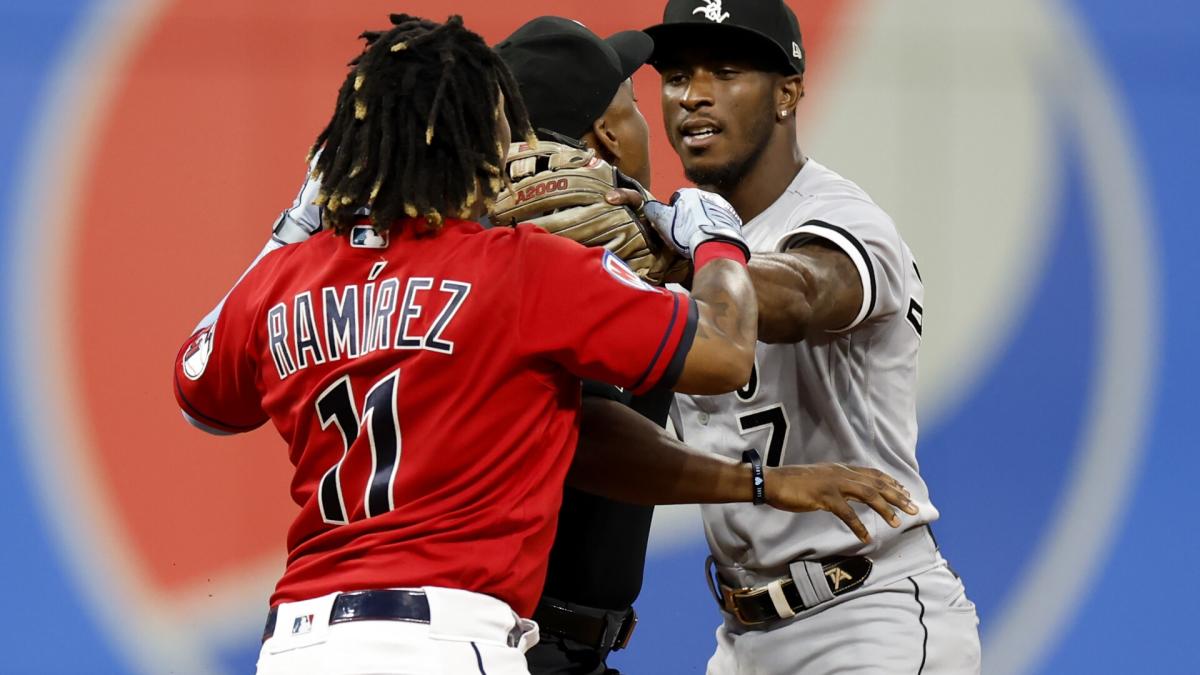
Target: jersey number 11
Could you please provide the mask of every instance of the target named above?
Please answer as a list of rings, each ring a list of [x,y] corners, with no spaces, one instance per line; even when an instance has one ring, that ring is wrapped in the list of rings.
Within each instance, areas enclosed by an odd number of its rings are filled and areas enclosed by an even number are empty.
[[[323,431],[333,424],[340,431],[344,445],[343,457],[323,475],[318,488],[318,501],[324,522],[335,525],[348,524],[351,511],[347,509],[341,477],[341,468],[361,429],[367,430],[372,460],[370,478],[363,493],[365,517],[368,518],[386,513],[394,508],[393,489],[401,452],[401,436],[397,414],[397,390],[401,372],[397,369],[374,384],[366,394],[361,418],[355,406],[355,399],[349,376],[344,376],[333,383],[317,398],[316,407]]]

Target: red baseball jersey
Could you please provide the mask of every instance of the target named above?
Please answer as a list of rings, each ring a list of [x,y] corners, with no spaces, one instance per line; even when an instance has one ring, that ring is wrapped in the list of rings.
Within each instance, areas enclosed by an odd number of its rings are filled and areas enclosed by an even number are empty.
[[[382,237],[364,225],[341,237],[325,232],[262,257],[228,295],[214,325],[191,336],[176,358],[175,391],[180,407],[197,425],[221,432],[244,432],[271,420],[287,443],[295,471],[290,493],[301,509],[288,533],[288,564],[272,598],[272,604],[356,589],[433,585],[465,589],[498,597],[529,617],[542,589],[565,477],[577,441],[581,377],[605,381],[639,392],[675,382],[695,331],[696,308],[688,296],[649,286],[607,250],[586,248],[532,226],[486,229],[474,222],[448,221],[440,233],[429,234],[409,220]]]

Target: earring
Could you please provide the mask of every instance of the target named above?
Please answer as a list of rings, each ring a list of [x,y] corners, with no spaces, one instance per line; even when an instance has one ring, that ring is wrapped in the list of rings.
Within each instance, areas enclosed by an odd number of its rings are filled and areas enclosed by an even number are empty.
[[[788,111],[785,109],[780,111],[780,117],[785,119],[788,115]]]

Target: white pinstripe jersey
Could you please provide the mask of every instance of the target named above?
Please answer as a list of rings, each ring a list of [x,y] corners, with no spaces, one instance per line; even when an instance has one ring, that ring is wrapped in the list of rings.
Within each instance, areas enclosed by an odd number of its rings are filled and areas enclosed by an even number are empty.
[[[811,330],[800,343],[758,345],[753,380],[738,392],[717,396],[677,395],[673,417],[682,437],[689,445],[739,459],[746,448],[757,448],[769,465],[836,462],[874,467],[891,474],[909,489],[921,512],[915,519],[897,511],[905,523],[894,531],[867,507],[854,503],[874,542],[865,548],[844,524],[826,512],[794,514],[744,503],[702,506],[706,533],[717,563],[763,573],[781,572],[790,561],[870,552],[908,527],[938,518],[916,464],[916,384],[924,289],[913,257],[890,218],[855,184],[809,159],[783,194],[767,210],[744,225],[744,232],[753,252],[779,252],[807,241],[820,240],[845,252],[858,268],[864,299],[854,323],[839,332]]]

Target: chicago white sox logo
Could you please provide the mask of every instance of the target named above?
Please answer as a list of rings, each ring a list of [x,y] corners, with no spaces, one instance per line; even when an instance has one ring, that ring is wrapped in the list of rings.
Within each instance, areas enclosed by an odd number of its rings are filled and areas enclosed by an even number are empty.
[[[698,7],[693,10],[693,14],[703,13],[706,19],[713,21],[717,23],[721,23],[731,15],[727,12],[722,12],[721,0],[703,0],[707,4],[703,7]]]

